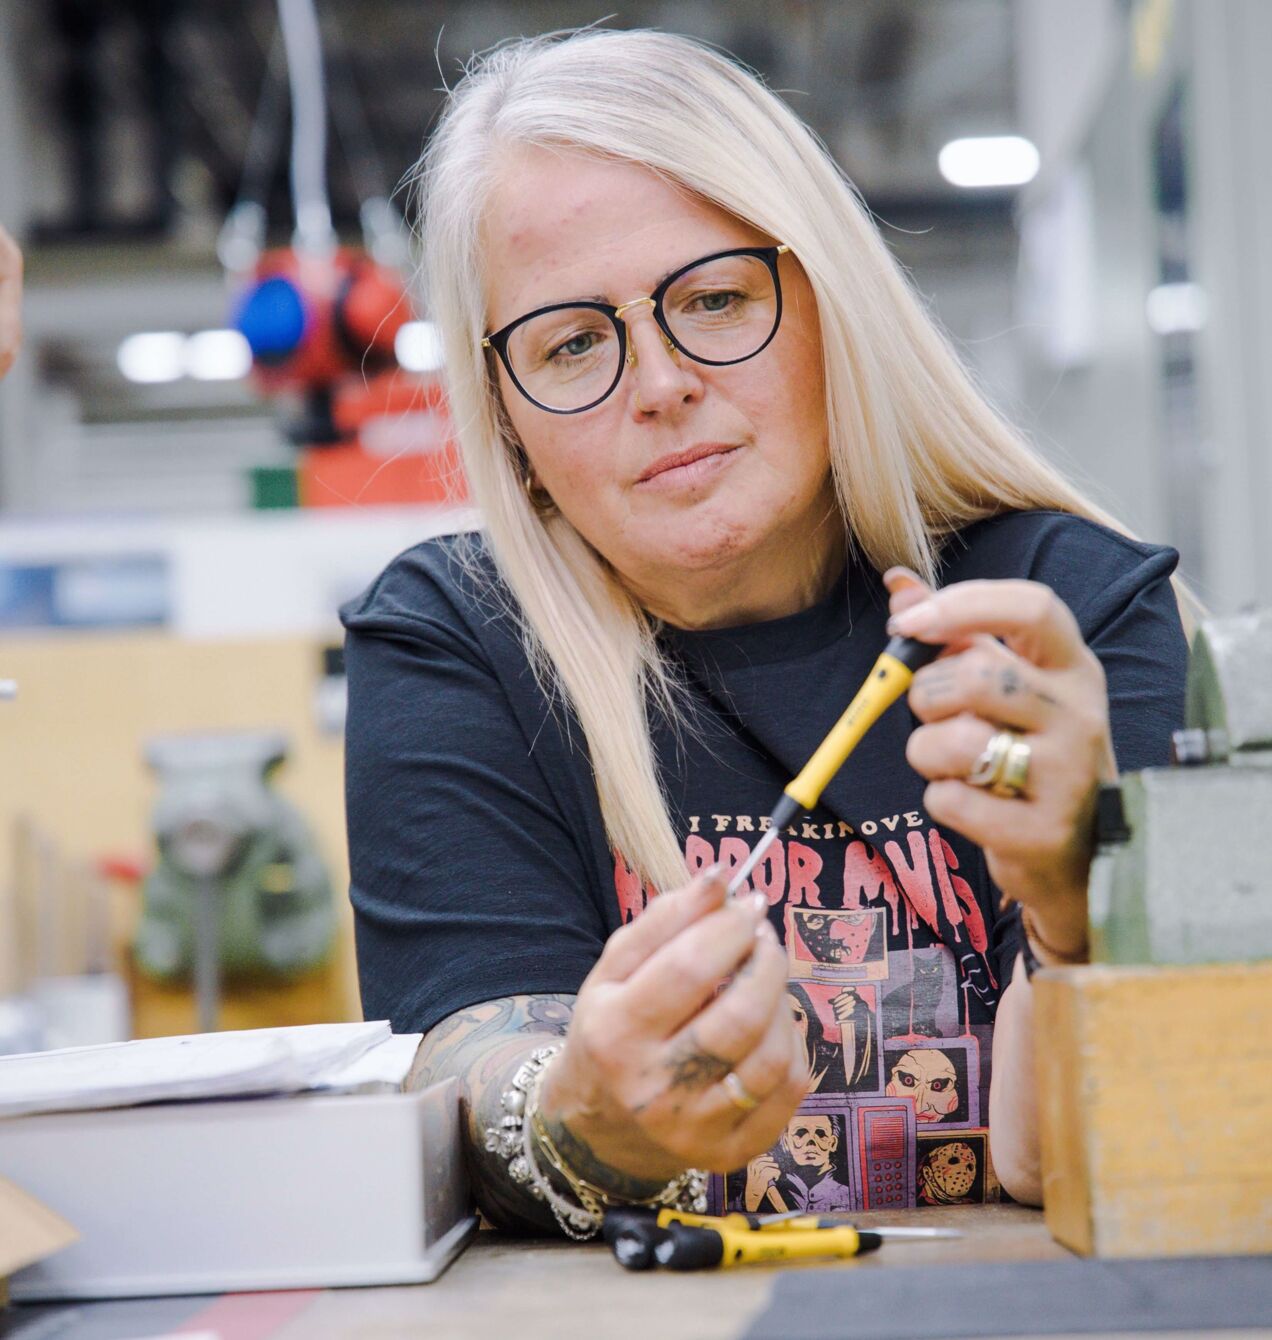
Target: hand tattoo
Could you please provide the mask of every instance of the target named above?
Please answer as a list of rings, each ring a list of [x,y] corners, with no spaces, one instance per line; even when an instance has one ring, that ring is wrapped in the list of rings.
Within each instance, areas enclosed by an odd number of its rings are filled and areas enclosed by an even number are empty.
[[[702,1049],[691,1028],[682,1042],[678,1044],[668,1062],[668,1068],[671,1073],[671,1087],[705,1088],[721,1080],[732,1068],[731,1063]]]
[[[1057,706],[1057,700],[1043,690],[1027,685],[1014,667],[1007,667],[1002,672],[1000,682],[1001,691],[1005,697],[1011,697],[1026,690],[1036,699],[1049,706]]]

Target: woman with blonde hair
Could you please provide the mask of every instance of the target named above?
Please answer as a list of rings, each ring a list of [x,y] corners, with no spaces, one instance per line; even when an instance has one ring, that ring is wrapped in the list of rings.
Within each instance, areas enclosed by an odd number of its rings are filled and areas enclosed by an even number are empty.
[[[1018,1198],[1039,1199],[1027,963],[1086,957],[1085,887],[1098,789],[1124,769],[1162,762],[1182,713],[1185,646],[1170,577],[1178,556],[1130,538],[1039,458],[988,406],[916,299],[847,183],[809,130],[757,78],[717,52],[680,36],[592,31],[505,44],[472,64],[429,142],[419,169],[426,301],[442,336],[450,401],[483,530],[416,545],[344,610],[350,695],[347,778],[352,884],[364,1009],[402,1031],[424,1031],[428,1074],[459,1077],[477,1199],[493,1222],[590,1236],[607,1204],[721,1205],[720,1176],[771,1150],[797,1109],[841,1114],[855,1168],[879,1167],[880,1110],[907,1141],[892,1181],[857,1186],[858,1205],[916,1204],[916,1105],[908,1094],[808,1092],[807,1053],[787,1002],[788,980],[870,983],[882,1002],[892,978],[932,1002],[923,1045],[967,1057],[968,1128],[990,1128],[999,1179]],[[762,835],[772,803],[839,714],[893,631],[946,648],[871,732],[821,800],[781,833],[743,897],[726,898],[728,876]],[[795,915],[820,908],[815,947],[787,956]],[[875,1048],[913,1026],[877,1010]]]

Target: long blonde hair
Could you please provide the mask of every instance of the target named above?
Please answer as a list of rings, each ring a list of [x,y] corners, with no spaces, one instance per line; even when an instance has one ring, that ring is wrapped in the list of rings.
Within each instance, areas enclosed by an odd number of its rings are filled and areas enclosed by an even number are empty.
[[[682,35],[592,30],[510,42],[472,61],[417,166],[426,307],[441,330],[448,391],[473,499],[482,514],[488,547],[513,598],[528,654],[545,692],[569,702],[585,734],[608,838],[631,866],[660,888],[684,882],[684,861],[659,782],[648,722],[653,709],[677,720],[676,693],[649,620],[605,562],[562,516],[538,512],[523,489],[521,457],[480,344],[486,322],[480,230],[485,202],[501,154],[514,145],[554,146],[637,163],[791,246],[813,287],[820,319],[831,467],[847,536],[876,570],[903,563],[931,580],[942,539],[973,522],[1009,509],[1056,508],[1124,530],[1039,457],[989,405],[920,304],[850,185],[810,130],[759,79],[716,51]]]

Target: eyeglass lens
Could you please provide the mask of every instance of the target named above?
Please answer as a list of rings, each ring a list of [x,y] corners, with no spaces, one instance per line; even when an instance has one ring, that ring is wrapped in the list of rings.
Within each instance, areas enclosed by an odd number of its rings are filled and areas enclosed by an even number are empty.
[[[711,259],[678,277],[662,297],[662,311],[675,340],[690,357],[712,364],[740,361],[758,352],[773,333],[779,312],[773,274],[765,261],[752,255]],[[518,384],[530,398],[551,409],[573,410],[603,399],[618,378],[621,353],[618,329],[606,313],[583,307],[565,307],[532,317],[512,330],[507,346],[508,361]]]

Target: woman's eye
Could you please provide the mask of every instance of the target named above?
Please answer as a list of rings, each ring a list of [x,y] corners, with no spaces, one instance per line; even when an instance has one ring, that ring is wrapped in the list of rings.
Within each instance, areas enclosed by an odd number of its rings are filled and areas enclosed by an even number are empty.
[[[584,332],[574,336],[555,347],[549,354],[549,359],[562,355],[569,357],[580,357],[591,351],[597,338],[594,332]]]
[[[742,295],[734,291],[722,291],[709,292],[699,295],[691,306],[696,305],[700,311],[710,314],[726,313],[734,304],[739,304],[744,300]]]

